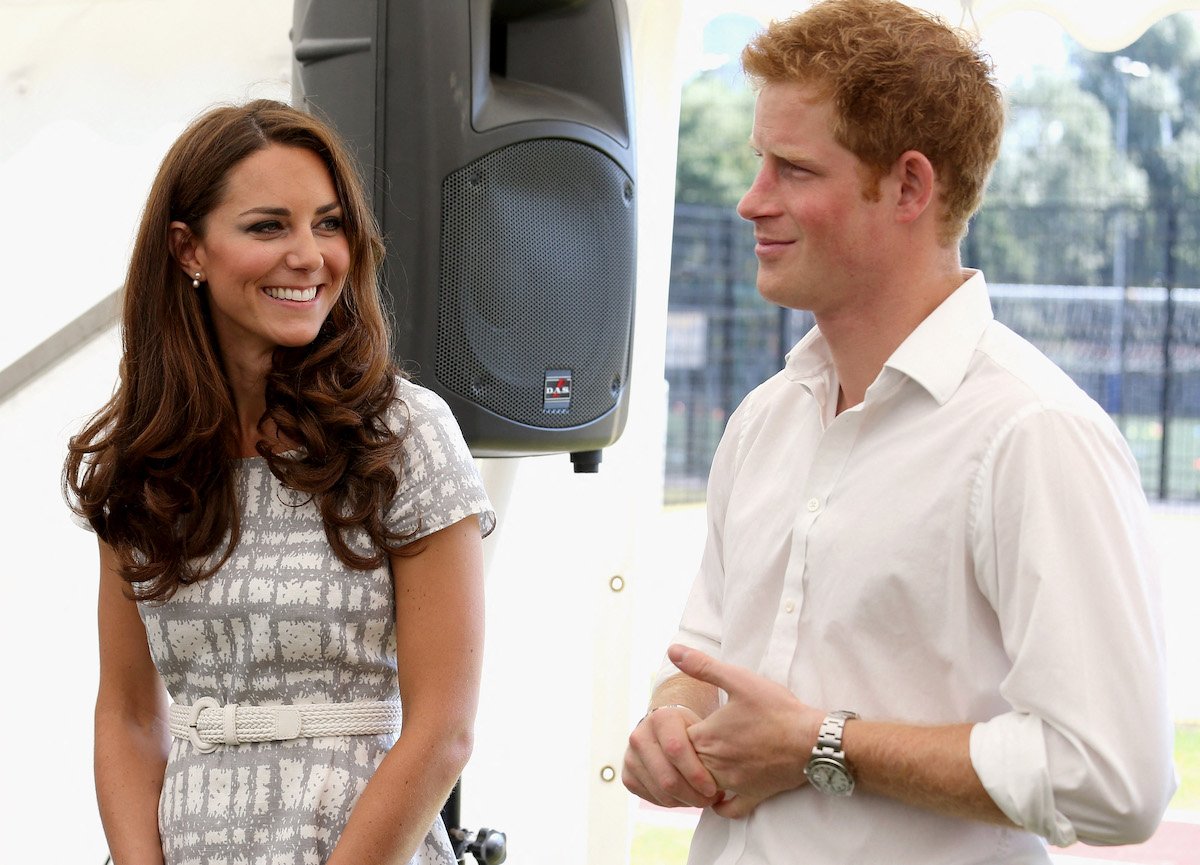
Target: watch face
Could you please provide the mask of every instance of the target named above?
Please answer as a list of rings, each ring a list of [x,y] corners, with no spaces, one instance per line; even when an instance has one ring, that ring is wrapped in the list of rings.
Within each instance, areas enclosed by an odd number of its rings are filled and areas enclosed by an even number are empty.
[[[839,762],[826,758],[814,758],[808,765],[805,772],[811,784],[820,791],[831,795],[844,796],[850,795],[854,787],[853,779],[845,768]]]

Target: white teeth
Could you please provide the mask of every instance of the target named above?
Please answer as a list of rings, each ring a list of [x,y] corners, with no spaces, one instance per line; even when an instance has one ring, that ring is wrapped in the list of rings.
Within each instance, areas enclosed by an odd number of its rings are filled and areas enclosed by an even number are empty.
[[[314,286],[301,289],[268,287],[263,290],[272,298],[303,302],[312,300],[316,295],[317,291],[317,287]]]

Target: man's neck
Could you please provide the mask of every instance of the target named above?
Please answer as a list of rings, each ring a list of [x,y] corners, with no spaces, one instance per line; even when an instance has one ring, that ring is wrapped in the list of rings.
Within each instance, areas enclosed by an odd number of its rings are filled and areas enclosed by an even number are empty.
[[[918,278],[895,282],[870,292],[867,301],[860,306],[839,310],[829,315],[816,315],[816,321],[831,353],[840,386],[837,409],[839,413],[862,402],[868,387],[875,381],[887,360],[920,323],[967,279],[955,257],[953,267],[943,267],[923,274]]]

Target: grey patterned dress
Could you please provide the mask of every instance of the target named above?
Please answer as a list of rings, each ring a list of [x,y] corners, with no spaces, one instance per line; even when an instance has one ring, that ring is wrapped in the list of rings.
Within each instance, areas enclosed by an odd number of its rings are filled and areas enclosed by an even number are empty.
[[[256,705],[398,700],[393,584],[387,564],[373,572],[349,571],[328,547],[318,510],[278,482],[260,457],[240,460],[242,540],[224,567],[209,580],[182,588],[166,605],[139,604],[151,653],[173,700],[184,705],[210,695],[220,702]],[[393,743],[394,735],[308,738],[220,747],[202,754],[189,741],[173,738],[158,809],[166,865],[319,865],[332,853],[353,805]],[[402,428],[408,422],[401,486],[388,514],[392,528],[424,536],[476,513],[485,536],[496,520],[455,420],[439,396],[404,380],[390,421]],[[454,859],[444,827],[438,819],[412,860],[413,865],[453,865]]]

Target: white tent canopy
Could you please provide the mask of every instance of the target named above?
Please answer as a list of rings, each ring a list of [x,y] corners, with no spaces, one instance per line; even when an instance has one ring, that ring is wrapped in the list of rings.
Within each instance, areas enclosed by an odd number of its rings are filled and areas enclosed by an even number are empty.
[[[1072,38],[1091,50],[1103,52],[1117,51],[1134,41],[1160,18],[1180,11],[1200,9],[1200,3],[1194,0],[1045,0],[909,0],[910,4],[935,12],[951,23],[983,33],[993,24],[1007,15],[1017,12],[1038,12],[1055,19]],[[805,4],[790,0],[687,0],[683,5],[690,15],[712,15],[733,11],[754,16],[764,21],[788,15]]]

